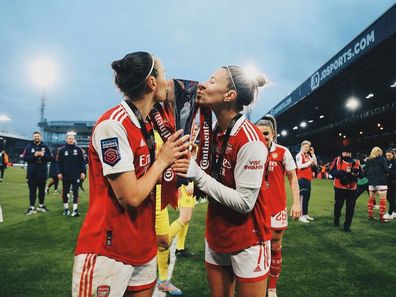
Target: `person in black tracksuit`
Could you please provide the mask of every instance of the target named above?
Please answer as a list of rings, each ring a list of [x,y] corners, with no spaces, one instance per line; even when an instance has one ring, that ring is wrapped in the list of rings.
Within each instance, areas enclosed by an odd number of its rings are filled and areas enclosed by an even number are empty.
[[[38,188],[39,207],[37,207],[37,211],[44,212],[49,212],[44,203],[45,195],[45,185],[47,177],[47,163],[52,160],[52,156],[50,151],[48,147],[42,142],[41,138],[41,134],[38,132],[33,132],[33,141],[27,145],[23,153],[23,160],[28,163],[27,170],[27,181],[29,188],[29,194],[30,206],[25,214],[30,215],[36,212],[35,208],[36,194]]]
[[[78,207],[78,189],[80,184],[80,180],[85,179],[86,171],[86,167],[83,152],[81,148],[76,145],[74,135],[68,133],[66,140],[67,144],[63,147],[59,149],[57,157],[58,173],[58,178],[62,180],[63,186],[63,190],[62,195],[64,206],[64,210],[63,215],[68,215],[70,214],[67,195],[72,187],[73,195],[73,211],[70,215],[75,217],[79,216]]]
[[[384,217],[386,219],[395,219],[396,217],[396,164],[395,151],[392,149],[388,149],[386,152],[386,156],[389,172],[389,174],[387,178],[387,184],[388,188],[387,193],[387,199],[389,204],[388,215],[385,214]]]
[[[56,159],[57,159],[57,149],[54,149],[52,153],[53,155],[53,160],[51,160],[51,161],[49,169],[49,178],[51,179],[48,184],[46,188],[46,194],[49,194],[49,191],[52,185],[54,186],[54,194],[59,194],[58,189],[59,180],[57,174],[58,176],[58,171]]]

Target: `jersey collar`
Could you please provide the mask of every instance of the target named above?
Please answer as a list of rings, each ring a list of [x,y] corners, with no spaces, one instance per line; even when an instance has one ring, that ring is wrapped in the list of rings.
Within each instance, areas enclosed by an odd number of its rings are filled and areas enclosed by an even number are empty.
[[[128,105],[125,101],[126,100],[122,100],[121,105],[127,113],[132,122],[137,128],[141,129],[140,123],[139,122],[135,115]]]
[[[235,135],[239,130],[241,126],[246,119],[246,116],[244,115],[242,115],[237,121],[233,127],[231,131],[230,136],[235,136]],[[217,125],[217,121],[215,121],[212,126],[214,130]],[[219,135],[225,134],[225,130],[224,132]]]

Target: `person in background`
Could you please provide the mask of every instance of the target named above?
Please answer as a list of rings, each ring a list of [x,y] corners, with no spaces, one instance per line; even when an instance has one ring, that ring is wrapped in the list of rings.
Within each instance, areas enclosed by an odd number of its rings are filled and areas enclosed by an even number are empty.
[[[363,175],[362,177],[358,177],[357,183],[356,196],[356,200],[360,197],[362,193],[367,192],[367,194],[369,194],[368,185],[368,181],[366,173],[364,169],[366,165],[367,156],[364,154],[359,154],[359,162],[361,167],[363,171]]]
[[[53,157],[53,159],[50,164],[49,173],[50,180],[46,187],[46,194],[49,194],[50,189],[53,185],[54,187],[54,194],[59,194],[58,189],[59,180],[57,175],[58,175],[57,163],[56,161],[57,159],[58,149],[54,149],[52,153]]]
[[[298,182],[296,172],[296,165],[290,152],[287,148],[276,143],[275,138],[277,134],[276,129],[276,120],[271,116],[267,115],[255,124],[264,135],[267,145],[269,151],[267,164],[267,176],[268,188],[266,193],[270,202],[271,226],[272,235],[271,244],[271,261],[268,286],[268,297],[277,297],[277,282],[280,276],[282,265],[282,242],[284,233],[288,226],[287,201],[284,176],[287,176],[292,193],[293,203],[291,208],[290,215],[293,219],[298,219],[301,214],[301,207],[300,203]]]
[[[40,132],[33,132],[33,141],[27,145],[23,153],[23,159],[27,164],[27,181],[29,189],[29,198],[30,206],[25,214],[30,215],[35,213],[38,211],[43,212],[48,212],[48,210],[44,203],[45,197],[45,187],[47,176],[47,163],[52,160],[52,156],[50,151],[48,147],[42,141]],[[39,206],[37,207],[37,211],[35,209],[35,202],[37,198],[37,189],[38,191]]]
[[[300,222],[305,223],[309,223],[315,219],[308,215],[308,210],[309,202],[311,194],[311,182],[313,175],[312,167],[317,165],[317,160],[314,152],[314,148],[311,146],[311,142],[305,139],[301,144],[301,148],[299,153],[296,156],[297,172],[298,182],[300,190],[300,195],[302,202],[302,214],[299,219]]]
[[[7,165],[9,161],[8,156],[4,150],[0,151],[0,182],[3,182],[5,169],[7,169]]]
[[[339,227],[341,212],[345,201],[346,203],[346,212],[343,230],[346,232],[351,232],[350,226],[351,226],[355,208],[357,183],[358,177],[363,177],[363,171],[358,162],[352,159],[352,149],[348,146],[344,146],[341,151],[341,156],[335,158],[330,167],[330,173],[334,178],[334,191],[335,195],[334,212],[334,226]]]
[[[396,218],[396,164],[395,151],[392,149],[388,149],[386,152],[386,156],[389,173],[388,177],[387,178],[387,184],[388,188],[387,193],[387,198],[389,205],[388,213],[384,214],[384,219],[390,220]]]
[[[78,204],[78,191],[80,183],[80,180],[84,180],[86,175],[86,168],[82,149],[76,145],[75,137],[73,133],[68,133],[66,137],[66,145],[59,149],[57,156],[58,179],[62,181],[63,186],[62,197],[64,206],[63,215],[67,216],[68,215],[75,217],[79,217]],[[71,187],[72,188],[73,194],[73,210],[70,215],[69,207],[68,196]]]
[[[368,215],[370,220],[375,220],[373,213],[373,208],[376,192],[380,199],[380,206],[379,210],[380,214],[380,218],[379,221],[387,224],[388,220],[384,218],[386,208],[387,182],[387,176],[389,172],[388,166],[386,160],[383,156],[382,150],[378,147],[374,147],[371,152],[366,162],[365,170],[367,174],[368,181],[369,187],[369,196],[370,194],[368,205]]]

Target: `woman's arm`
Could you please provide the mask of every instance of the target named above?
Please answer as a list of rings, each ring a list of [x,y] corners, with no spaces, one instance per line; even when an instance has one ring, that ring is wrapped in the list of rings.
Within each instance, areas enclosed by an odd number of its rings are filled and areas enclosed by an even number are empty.
[[[292,193],[293,204],[292,205],[290,215],[294,218],[292,219],[297,219],[299,218],[301,214],[301,210],[299,188],[298,182],[297,175],[295,170],[291,170],[286,172],[289,182]]]

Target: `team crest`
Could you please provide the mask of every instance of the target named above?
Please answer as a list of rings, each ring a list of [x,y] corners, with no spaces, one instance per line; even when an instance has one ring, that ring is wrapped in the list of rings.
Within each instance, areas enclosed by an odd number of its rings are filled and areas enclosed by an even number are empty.
[[[106,285],[101,285],[97,287],[97,296],[100,297],[108,297],[110,293],[110,286]]]
[[[278,155],[277,153],[273,153],[271,154],[273,159],[275,159],[279,156]]]
[[[115,166],[121,159],[121,155],[120,157],[118,138],[116,137],[112,138],[110,138],[101,140],[101,147],[103,162],[108,165],[113,166]]]

